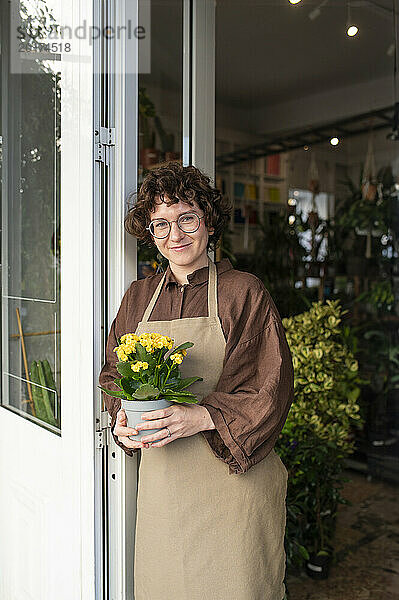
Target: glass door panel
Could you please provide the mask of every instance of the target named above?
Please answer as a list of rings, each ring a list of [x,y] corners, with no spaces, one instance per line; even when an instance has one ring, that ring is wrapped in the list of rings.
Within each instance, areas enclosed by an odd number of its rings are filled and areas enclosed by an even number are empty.
[[[22,416],[59,433],[61,425],[60,396],[60,195],[61,124],[61,76],[59,68],[59,55],[50,53],[46,40],[48,23],[55,21],[58,3],[25,2],[12,4],[9,61],[3,56],[3,83],[2,90],[4,127],[3,158],[8,168],[3,178],[2,249],[3,276],[2,280],[3,328],[2,353],[3,388],[2,403]],[[18,48],[16,47],[14,26],[20,32]],[[41,36],[33,34],[42,30]]]
[[[151,23],[150,53],[144,57],[148,60],[139,60],[139,65],[150,66],[141,70],[138,77],[139,89],[139,159],[138,182],[139,186],[148,171],[165,162],[174,161],[182,162],[183,139],[183,0],[172,0],[168,3],[144,0],[139,0],[139,22]],[[138,262],[137,269],[138,279],[145,277],[156,271],[163,258],[156,250],[143,243],[138,243]],[[141,52],[149,52],[146,45]]]

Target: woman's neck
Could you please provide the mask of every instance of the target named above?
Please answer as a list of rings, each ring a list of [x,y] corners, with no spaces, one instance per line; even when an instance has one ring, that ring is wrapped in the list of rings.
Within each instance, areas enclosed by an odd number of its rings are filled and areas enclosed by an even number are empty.
[[[169,267],[179,284],[183,285],[188,283],[188,279],[187,276],[197,270],[203,267],[208,266],[208,257],[207,255],[201,260],[196,263],[192,264],[188,266],[184,265],[183,266],[177,265],[169,260]]]

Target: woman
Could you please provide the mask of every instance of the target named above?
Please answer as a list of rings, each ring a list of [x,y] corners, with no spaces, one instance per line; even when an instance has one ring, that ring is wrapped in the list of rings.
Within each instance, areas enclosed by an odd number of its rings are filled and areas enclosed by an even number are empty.
[[[152,275],[132,283],[125,294],[109,333],[106,352],[107,361],[101,372],[100,385],[108,387],[116,376],[114,347],[123,333],[159,332],[174,339],[176,344],[186,341],[195,342],[182,365],[186,369],[182,376],[199,375],[204,379],[189,387],[199,400],[198,404],[176,404],[168,408],[144,413],[141,422],[127,425],[126,416],[118,400],[104,394],[115,442],[129,455],[141,449],[138,491],[134,567],[136,600],[282,600],[284,596],[285,555],[284,544],[287,471],[273,448],[286,419],[293,397],[293,372],[291,358],[278,311],[263,284],[255,275],[235,270],[227,258],[215,264],[208,258],[207,250],[215,246],[228,222],[231,207],[206,176],[193,166],[182,167],[179,163],[169,163],[148,173],[139,190],[136,204],[128,212],[125,221],[127,231],[138,238],[154,244],[169,263],[165,273]],[[139,442],[127,437],[155,427],[160,429]]]

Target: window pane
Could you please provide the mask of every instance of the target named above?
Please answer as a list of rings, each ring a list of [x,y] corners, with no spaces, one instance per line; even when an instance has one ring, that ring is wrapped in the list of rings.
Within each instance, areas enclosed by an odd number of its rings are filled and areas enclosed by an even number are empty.
[[[4,237],[3,250],[3,387],[2,402],[25,417],[36,420],[38,424],[60,429],[60,160],[61,142],[60,119],[60,71],[57,56],[28,48],[31,39],[19,47],[19,55],[13,55],[13,70],[7,74],[7,84],[2,90],[2,100],[7,111],[6,133],[3,148],[8,167],[3,179],[4,208],[2,217]],[[33,30],[43,23],[43,13],[49,23],[58,3],[39,3],[25,2],[20,4],[21,27],[26,31]],[[16,60],[20,60],[20,69],[15,68]],[[11,36],[15,34],[11,26]]]

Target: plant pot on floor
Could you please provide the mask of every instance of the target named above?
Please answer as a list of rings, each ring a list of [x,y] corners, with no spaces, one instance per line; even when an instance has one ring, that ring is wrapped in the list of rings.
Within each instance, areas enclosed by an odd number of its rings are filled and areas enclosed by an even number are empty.
[[[162,398],[155,400],[148,400],[144,401],[140,400],[131,400],[121,399],[121,406],[125,411],[127,419],[127,426],[135,428],[134,427],[140,423],[145,422],[145,419],[141,419],[141,415],[146,412],[166,408],[172,405],[174,403]],[[138,441],[143,437],[157,432],[159,428],[149,429],[140,431],[135,435],[128,436],[129,439]]]
[[[311,554],[308,561],[306,563],[306,572],[308,576],[314,579],[318,580],[327,579],[328,577],[331,559],[330,555],[324,553],[322,554]]]

